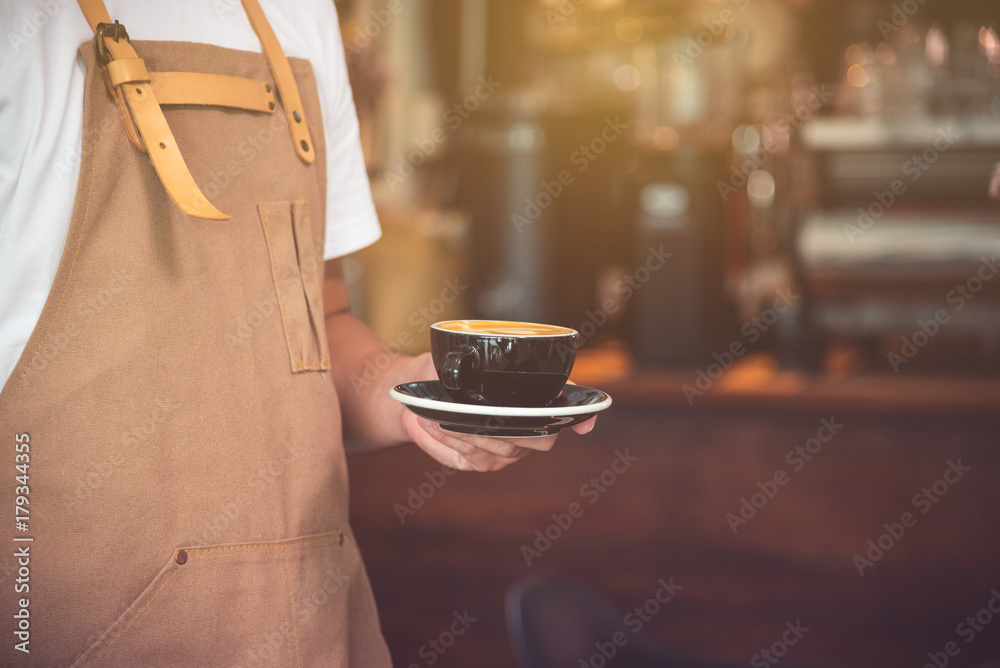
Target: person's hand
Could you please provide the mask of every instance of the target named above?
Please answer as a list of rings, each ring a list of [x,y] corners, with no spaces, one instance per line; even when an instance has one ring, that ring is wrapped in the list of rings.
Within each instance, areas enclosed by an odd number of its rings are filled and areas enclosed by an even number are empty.
[[[341,260],[328,260],[324,266],[323,295],[326,331],[331,363],[330,376],[340,400],[345,450],[352,452],[372,451],[414,442],[436,460],[455,469],[485,471],[498,470],[522,458],[534,450],[547,451],[553,447],[557,436],[509,440],[446,432],[433,422],[419,418],[390,396],[389,390],[397,384],[437,379],[430,353],[414,357],[396,354],[388,356],[388,364],[372,362],[384,358],[391,349],[369,328],[352,314]],[[583,435],[593,429],[595,418],[572,427]]]
[[[410,439],[437,461],[452,468],[468,471],[494,471],[499,470],[523,458],[534,451],[550,451],[557,440],[557,435],[530,438],[508,439],[454,433],[445,430],[432,421],[417,416],[405,408],[401,413],[402,428]],[[415,378],[410,381],[431,380],[437,377],[429,353],[414,359]],[[592,418],[571,428],[578,433],[585,434],[592,430],[597,418]]]

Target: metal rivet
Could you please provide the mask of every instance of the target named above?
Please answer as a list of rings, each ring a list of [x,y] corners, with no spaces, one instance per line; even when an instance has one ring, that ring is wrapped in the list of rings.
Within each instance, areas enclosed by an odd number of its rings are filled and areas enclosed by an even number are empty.
[[[298,110],[294,111],[293,112],[293,117],[296,122],[301,122],[302,118]]]
[[[165,149],[166,148],[166,144],[164,142],[160,142],[159,145],[159,146],[161,149]]]
[[[268,104],[270,110],[274,110],[275,108],[275,103],[273,102],[269,102],[269,106]]]
[[[301,140],[300,144],[303,150],[303,151],[307,152],[310,150],[308,142],[304,140]]]
[[[265,84],[265,88],[266,92],[270,93],[272,90],[271,86],[269,84]]]
[[[177,564],[182,565],[186,563],[188,559],[188,553],[184,550],[178,550],[175,556],[175,560]]]

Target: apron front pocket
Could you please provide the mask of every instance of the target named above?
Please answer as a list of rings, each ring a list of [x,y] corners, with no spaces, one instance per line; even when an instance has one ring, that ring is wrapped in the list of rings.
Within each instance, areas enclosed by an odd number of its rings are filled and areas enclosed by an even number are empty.
[[[363,636],[374,632],[378,647],[384,647],[357,548],[347,534],[338,531],[282,541],[184,548],[175,551],[155,579],[103,635],[73,664],[73,668],[92,668],[151,666],[163,667],[300,666],[347,666],[352,658],[347,653],[372,639]]]
[[[305,200],[268,202],[257,205],[269,253],[270,265],[293,373],[328,370],[330,366],[323,313],[322,290],[322,259],[313,240],[308,204]]]

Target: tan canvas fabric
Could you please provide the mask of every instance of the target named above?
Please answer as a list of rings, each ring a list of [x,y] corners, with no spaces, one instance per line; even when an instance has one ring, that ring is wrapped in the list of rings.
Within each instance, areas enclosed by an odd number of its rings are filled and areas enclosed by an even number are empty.
[[[165,108],[166,118],[197,183],[214,204],[234,217],[228,222],[185,217],[166,194],[147,158],[131,146],[95,62],[91,42],[80,47],[88,68],[81,172],[71,227],[54,285],[29,343],[0,396],[0,437],[3,441],[0,492],[9,519],[2,523],[0,665],[105,667],[170,666],[390,666],[370,588],[348,521],[348,489],[337,396],[328,374],[329,358],[322,318],[321,272],[325,216],[325,152],[315,82],[308,62],[291,59],[318,156],[309,166],[294,153],[285,115],[191,106]],[[134,41],[149,70],[198,71],[272,80],[264,56],[205,45]],[[15,650],[20,625],[30,633],[29,654]],[[16,480],[16,464],[27,463],[27,486]],[[24,496],[28,514],[15,518],[16,496]],[[21,599],[27,599],[27,625],[21,618]],[[16,594],[18,577],[30,588]]]

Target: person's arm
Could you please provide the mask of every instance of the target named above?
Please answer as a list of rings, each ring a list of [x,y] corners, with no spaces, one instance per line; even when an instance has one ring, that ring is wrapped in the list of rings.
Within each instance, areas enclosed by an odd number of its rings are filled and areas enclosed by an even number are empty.
[[[413,442],[442,464],[461,470],[495,471],[525,456],[532,450],[547,451],[554,445],[556,437],[552,436],[514,441],[446,432],[433,422],[416,416],[390,397],[389,389],[401,383],[435,379],[436,375],[429,353],[418,356],[397,355],[374,379],[365,376],[366,362],[386,353],[382,341],[363,323],[352,315],[340,260],[329,260],[326,265],[323,287],[326,329],[330,349],[331,373],[341,404],[345,433],[345,446],[349,451],[372,450]],[[581,434],[592,430],[594,419],[573,428]]]
[[[1000,163],[997,163],[994,167],[989,188],[989,193],[992,198],[996,199],[1000,199]]]

